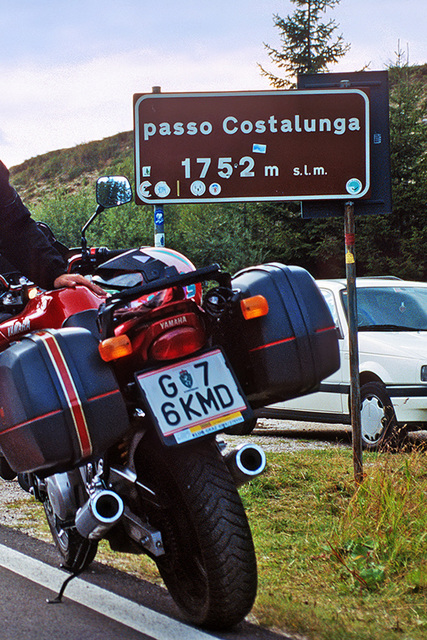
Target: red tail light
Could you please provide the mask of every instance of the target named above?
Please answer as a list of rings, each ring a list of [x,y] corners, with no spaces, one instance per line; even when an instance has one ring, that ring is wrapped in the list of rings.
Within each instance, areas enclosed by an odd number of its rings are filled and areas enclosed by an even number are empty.
[[[149,349],[149,358],[156,360],[171,360],[191,354],[200,349],[205,344],[205,336],[203,331],[190,326],[185,326],[167,331],[154,340]]]

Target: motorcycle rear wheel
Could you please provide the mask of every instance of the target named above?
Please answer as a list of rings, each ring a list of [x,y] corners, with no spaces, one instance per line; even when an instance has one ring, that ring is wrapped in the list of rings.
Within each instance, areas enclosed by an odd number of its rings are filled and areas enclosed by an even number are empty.
[[[155,559],[159,571],[172,598],[191,623],[213,629],[229,628],[239,623],[251,609],[256,595],[257,585],[256,558],[250,529],[239,494],[214,440],[210,440],[170,449],[161,446],[155,438],[150,438],[150,442],[142,441],[138,457],[138,479],[147,486],[152,487],[165,505],[164,509],[151,511],[150,522],[161,530],[166,554]]]

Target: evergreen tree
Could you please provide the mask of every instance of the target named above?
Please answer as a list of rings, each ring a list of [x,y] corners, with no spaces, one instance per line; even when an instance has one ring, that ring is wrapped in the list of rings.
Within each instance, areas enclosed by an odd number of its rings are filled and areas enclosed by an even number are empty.
[[[288,15],[285,19],[276,14],[273,18],[275,26],[279,28],[282,42],[282,50],[280,51],[265,44],[269,57],[283,72],[285,77],[279,77],[266,70],[260,65],[262,75],[266,76],[275,88],[289,88],[294,86],[293,79],[298,73],[314,73],[326,71],[329,64],[337,62],[349,49],[350,45],[345,43],[341,34],[332,42],[332,37],[338,25],[333,19],[322,21],[325,12],[339,4],[340,0],[290,0],[298,6],[292,16]]]
[[[389,65],[390,101],[391,176],[392,186],[393,210],[390,215],[361,217],[358,223],[358,271],[367,274],[391,274],[408,278],[425,280],[427,276],[426,244],[427,238],[427,118],[427,65],[417,66],[409,66],[402,52],[398,49],[396,63]]]
[[[427,279],[427,263],[425,255],[427,232],[427,110],[426,67],[410,66],[398,50],[396,65],[389,66],[389,73],[391,81],[390,104],[391,168],[393,197],[393,216],[394,228],[399,233],[401,241],[400,260],[398,267],[408,277]]]
[[[394,209],[399,221],[399,227],[401,232],[409,227],[418,220],[421,212],[424,214],[427,204],[427,95],[425,78],[420,67],[408,66],[401,51],[398,51],[396,64],[389,67],[389,72],[391,88],[390,93],[390,125],[391,147],[391,164],[393,191]]]

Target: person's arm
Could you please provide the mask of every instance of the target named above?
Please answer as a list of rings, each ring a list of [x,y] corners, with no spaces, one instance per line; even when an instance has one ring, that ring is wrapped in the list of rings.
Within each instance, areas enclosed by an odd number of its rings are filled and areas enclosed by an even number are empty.
[[[16,191],[12,188],[9,182],[9,172],[0,160],[0,253],[24,275],[32,281],[43,288],[48,289],[64,287],[73,287],[79,284],[87,286],[96,293],[100,295],[105,294],[102,289],[79,274],[66,274],[67,264],[65,260],[49,241],[31,217],[29,210],[25,207]]]

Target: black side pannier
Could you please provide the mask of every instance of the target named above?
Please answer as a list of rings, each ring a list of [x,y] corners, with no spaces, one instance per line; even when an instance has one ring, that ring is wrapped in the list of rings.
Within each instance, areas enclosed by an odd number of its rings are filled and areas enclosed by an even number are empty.
[[[45,475],[60,471],[68,470],[94,456],[103,454],[107,448],[120,439],[129,428],[127,410],[112,370],[99,356],[97,339],[85,328],[66,328],[57,330],[46,330],[27,335],[0,354],[0,448],[12,469],[18,473],[36,471]]]
[[[340,364],[337,332],[329,309],[312,276],[303,268],[274,263],[246,268],[232,277],[232,286],[237,295],[237,301],[256,295],[263,295],[268,302],[269,310],[267,315],[245,321],[236,305],[232,317],[224,318],[217,339],[223,346],[250,402],[254,408],[296,397],[316,390],[322,380],[338,369]]]

